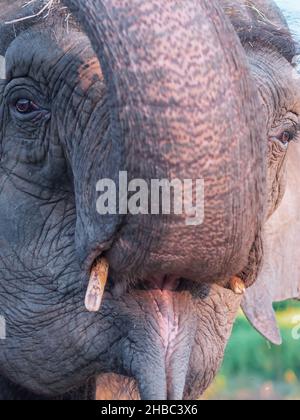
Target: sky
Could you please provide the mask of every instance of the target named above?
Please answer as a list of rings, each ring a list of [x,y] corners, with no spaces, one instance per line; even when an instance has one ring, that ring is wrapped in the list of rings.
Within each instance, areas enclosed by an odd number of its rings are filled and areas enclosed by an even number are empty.
[[[299,12],[300,14],[300,0],[276,0],[277,3],[280,7],[288,9],[291,13],[292,11]]]
[[[279,6],[285,14],[289,24],[292,31],[298,38],[300,41],[300,0],[276,0]]]

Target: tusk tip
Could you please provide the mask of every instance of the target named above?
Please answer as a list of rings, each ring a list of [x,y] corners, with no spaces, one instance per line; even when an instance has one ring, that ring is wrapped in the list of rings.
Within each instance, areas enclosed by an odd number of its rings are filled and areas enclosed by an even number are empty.
[[[230,288],[235,294],[240,295],[244,295],[246,291],[246,287],[244,281],[238,277],[234,276],[230,281]]]

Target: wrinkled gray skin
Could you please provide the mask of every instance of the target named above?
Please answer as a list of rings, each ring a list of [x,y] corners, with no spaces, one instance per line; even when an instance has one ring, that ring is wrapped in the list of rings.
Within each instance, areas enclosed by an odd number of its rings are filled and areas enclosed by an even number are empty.
[[[299,46],[294,43],[282,13],[273,1],[259,0],[247,2],[243,0],[234,1],[224,0],[223,5],[242,41],[263,107],[264,117],[267,123],[268,155],[267,199],[266,220],[261,237],[262,244],[254,253],[261,268],[255,277],[255,270],[247,269],[255,283],[247,292],[242,307],[251,324],[266,338],[274,344],[281,344],[282,340],[273,307],[273,303],[300,297],[299,248],[298,210],[299,206],[298,193],[299,174],[298,167],[299,151],[300,80],[299,71],[294,64],[294,56],[299,53]]]
[[[248,2],[243,0],[223,0],[222,2],[225,12],[229,17],[235,29],[239,36],[246,53],[252,76],[255,82],[262,106],[263,117],[267,124],[268,165],[266,210],[265,217],[266,222],[278,208],[284,195],[287,174],[286,165],[287,154],[291,141],[298,139],[299,129],[300,101],[300,91],[299,78],[295,78],[295,71],[292,62],[297,50],[296,46],[289,31],[286,21],[276,4],[269,0],[257,0]],[[244,273],[248,278],[248,285],[256,281],[260,269],[263,264],[263,234],[250,255],[249,264]],[[290,135],[287,141],[286,134]]]
[[[300,103],[300,90],[299,81],[296,77],[291,62],[296,52],[296,46],[288,42],[288,27],[283,15],[273,1],[267,0],[257,0],[250,2],[242,0],[224,0],[224,6],[226,13],[230,16],[235,28],[239,34],[239,23],[241,19],[249,25],[254,21],[262,28],[265,22],[270,22],[269,29],[275,28],[282,31],[273,42],[275,48],[272,48],[272,33],[270,32],[267,41],[262,39],[266,36],[260,33],[260,37],[251,39],[240,35],[259,93],[267,123],[268,137],[268,210],[266,216],[268,217],[274,213],[280,203],[285,191],[285,163],[289,142],[282,142],[282,133],[286,131],[290,133],[293,140],[297,139],[299,127]]]
[[[283,104],[269,102],[270,94],[263,91],[265,84],[282,101],[292,100],[287,92],[290,86],[284,77],[289,62],[272,50],[266,62],[261,51],[247,51],[248,61],[233,28],[216,2],[186,0],[183,8],[179,4],[169,10],[165,2],[150,0],[144,6],[135,1],[104,1],[66,2],[82,23],[82,29],[70,21],[67,26],[65,10],[54,11],[46,20],[36,19],[1,28],[1,54],[6,56],[6,80],[0,82],[1,139],[0,194],[0,306],[7,323],[7,339],[0,342],[1,398],[89,398],[93,393],[93,385],[84,387],[88,378],[102,375],[99,397],[121,396],[112,374],[135,378],[142,399],[177,399],[198,397],[211,382],[220,364],[241,299],[226,288],[230,277],[241,272],[251,272],[250,257],[256,249],[265,215],[278,199],[276,184],[270,181],[269,204],[265,194],[266,130],[270,128],[271,151],[276,169],[286,150],[278,139],[291,120],[290,115],[281,115]],[[204,178],[206,182],[206,219],[201,227],[186,227],[182,218],[99,216],[96,211],[96,181],[101,178],[117,179],[118,170],[127,170],[131,178]],[[99,314],[88,314],[83,305],[88,276],[93,260],[104,252],[110,263],[111,277]],[[16,101],[29,98],[39,107],[25,115],[16,110]],[[1,22],[19,17],[21,1],[8,4]],[[178,289],[164,286],[165,278],[184,278]],[[249,74],[249,67],[259,87],[260,100]],[[100,68],[92,44],[101,64]]]

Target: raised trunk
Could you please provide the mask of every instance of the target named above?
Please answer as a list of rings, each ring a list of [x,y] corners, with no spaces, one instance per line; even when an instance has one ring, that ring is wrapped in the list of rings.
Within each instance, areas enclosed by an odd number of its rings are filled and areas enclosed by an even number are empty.
[[[123,158],[117,164],[111,163],[115,171],[109,171],[111,178],[117,178],[117,170],[127,170],[129,178],[156,179],[205,179],[205,221],[199,226],[186,226],[186,214],[167,217],[141,215],[127,218],[126,222],[108,255],[112,269],[119,273],[132,274],[145,278],[154,273],[160,275],[171,274],[201,281],[218,281],[237,273],[246,266],[248,256],[262,221],[265,180],[265,134],[259,111],[258,100],[249,76],[243,51],[233,29],[216,1],[208,0],[163,1],[159,0],[65,0],[66,4],[80,20],[90,39],[100,61],[108,88],[111,124],[108,136],[111,140],[111,149],[123,146]],[[88,244],[81,240],[80,246],[89,254],[91,249],[96,250],[113,237],[110,230],[105,238],[99,236],[99,229],[92,229],[92,225],[105,224],[105,218],[97,216],[94,191],[89,210],[81,217],[89,226]],[[96,185],[83,187],[93,191]]]

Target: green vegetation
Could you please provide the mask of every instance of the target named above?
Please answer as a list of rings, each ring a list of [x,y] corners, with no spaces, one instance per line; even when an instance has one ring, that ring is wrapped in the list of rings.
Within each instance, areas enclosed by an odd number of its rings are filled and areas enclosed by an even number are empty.
[[[271,345],[254,330],[241,313],[237,320],[226,353],[222,369],[215,382],[204,397],[210,399],[300,399],[300,339],[296,341],[294,332],[298,322],[298,332],[300,332],[300,303],[296,302],[275,305],[284,343],[279,347]]]

